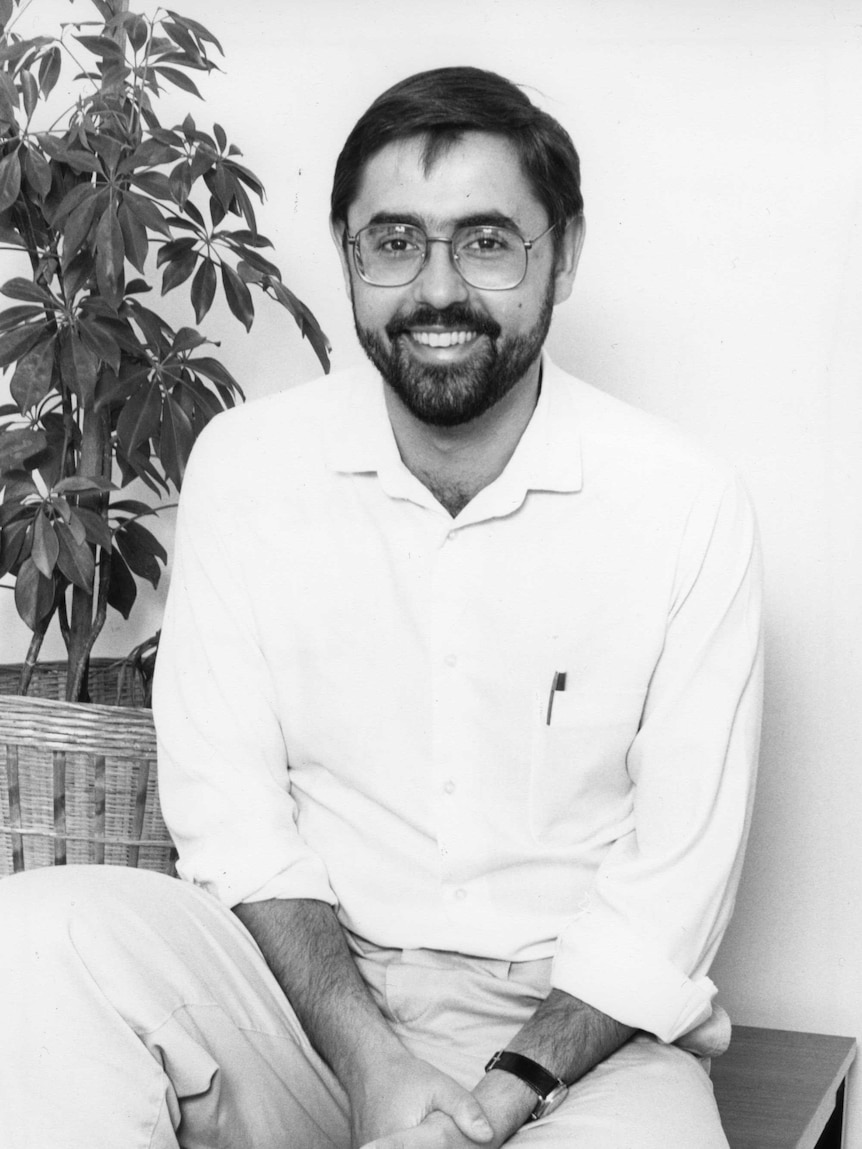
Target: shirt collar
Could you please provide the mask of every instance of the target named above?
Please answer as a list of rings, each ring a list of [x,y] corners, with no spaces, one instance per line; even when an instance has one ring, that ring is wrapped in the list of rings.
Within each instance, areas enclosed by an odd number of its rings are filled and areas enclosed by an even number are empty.
[[[573,380],[557,367],[545,353],[543,357],[541,392],[533,415],[514,453],[500,479],[509,478],[519,483],[527,490],[539,490],[569,492],[581,490],[583,479],[580,428]]]
[[[581,490],[583,479],[581,447],[574,382],[544,354],[541,392],[533,415],[503,473],[473,501],[495,504],[502,496],[506,504],[520,503],[529,490],[572,492]],[[326,456],[328,465],[335,471],[345,473],[376,473],[391,494],[397,486],[406,497],[415,497],[415,486],[422,487],[402,463],[386,408],[382,379],[373,367],[363,365],[331,380],[330,404],[326,432]],[[485,513],[494,513],[489,504]]]
[[[349,370],[331,378],[325,437],[326,460],[332,470],[344,473],[374,473],[391,464],[393,456],[401,461],[386,409],[382,379],[370,364]]]

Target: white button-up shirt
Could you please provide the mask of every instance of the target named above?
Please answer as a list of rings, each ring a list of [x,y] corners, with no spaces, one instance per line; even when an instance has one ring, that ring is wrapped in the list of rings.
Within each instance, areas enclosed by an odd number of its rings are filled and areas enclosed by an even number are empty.
[[[446,950],[515,961],[553,956],[552,983],[623,1022],[672,1041],[709,1017],[715,988],[705,975],[731,913],[747,829],[759,736],[760,694],[759,576],[755,527],[747,499],[732,473],[672,428],[573,379],[546,361],[539,404],[508,466],[453,519],[402,463],[387,416],[380,379],[371,368],[355,369],[217,417],[196,446],[182,493],[174,569],[158,663],[155,701],[163,810],[180,852],[179,872],[230,904],[271,898],[313,898],[334,904],[345,927],[381,946]]]

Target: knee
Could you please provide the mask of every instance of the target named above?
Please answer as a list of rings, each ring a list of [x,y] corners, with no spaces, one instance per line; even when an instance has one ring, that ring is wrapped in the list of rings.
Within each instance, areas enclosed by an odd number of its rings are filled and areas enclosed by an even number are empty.
[[[4,924],[4,938],[18,947],[22,946],[27,940],[67,919],[69,912],[75,906],[74,884],[74,874],[67,872],[65,867],[49,867],[28,871],[10,876],[0,881],[0,919]]]
[[[173,879],[120,867],[82,865],[40,868],[0,879],[0,919],[3,923],[2,947],[6,961],[26,960],[36,952],[41,958],[64,944],[76,926],[84,926],[107,937],[123,932],[123,920],[143,894],[145,900],[152,899],[151,878],[175,885]]]

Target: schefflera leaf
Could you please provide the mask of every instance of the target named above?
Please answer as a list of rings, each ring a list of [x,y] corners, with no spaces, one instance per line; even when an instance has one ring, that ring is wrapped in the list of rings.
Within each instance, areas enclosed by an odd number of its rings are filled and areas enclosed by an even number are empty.
[[[96,275],[101,296],[115,309],[119,308],[124,294],[124,268],[125,250],[122,231],[114,204],[110,204],[103,213],[96,230]]]
[[[21,566],[15,585],[15,601],[18,614],[28,627],[34,631],[53,608],[55,591],[53,579],[45,577],[39,570],[32,557],[28,557]]]
[[[215,269],[212,260],[204,258],[198,268],[191,285],[191,299],[195,312],[196,322],[200,324],[211,308],[215,296],[217,281]]]
[[[71,583],[87,591],[92,589],[95,576],[95,557],[89,543],[76,539],[71,528],[61,521],[57,526],[57,536],[59,547],[57,564],[62,572]]]
[[[114,538],[116,549],[122,556],[129,569],[136,575],[147,580],[154,588],[158,586],[162,572],[160,564],[166,564],[168,555],[164,547],[152,533],[135,520],[129,520],[117,529]]]
[[[39,572],[47,578],[52,578],[59,554],[59,540],[45,511],[41,510],[37,515],[34,522],[31,557]]]
[[[37,344],[19,360],[10,382],[10,392],[21,413],[26,414],[41,403],[50,392],[53,374],[56,342],[54,336]]]

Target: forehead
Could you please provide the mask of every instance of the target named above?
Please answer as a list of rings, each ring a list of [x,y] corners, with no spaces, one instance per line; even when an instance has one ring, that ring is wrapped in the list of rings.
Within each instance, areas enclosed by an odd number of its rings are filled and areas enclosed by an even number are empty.
[[[406,222],[416,221],[432,228],[455,225],[466,220],[477,221],[486,215],[490,219],[504,217],[527,230],[544,225],[546,214],[525,176],[515,147],[507,138],[489,133],[466,132],[450,146],[442,150],[427,171],[425,161],[425,136],[415,136],[386,145],[365,164],[349,214],[352,231],[378,218],[398,216]]]

